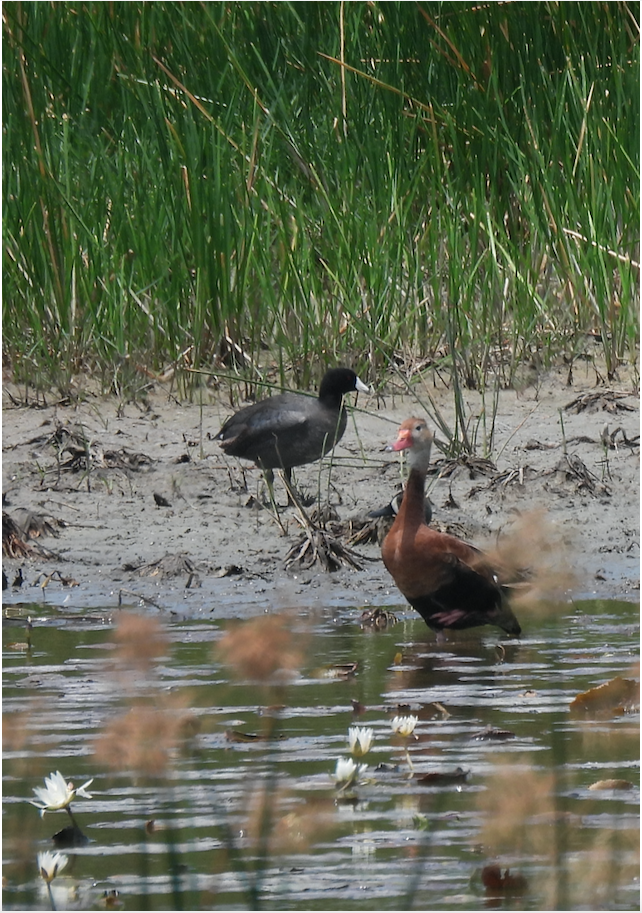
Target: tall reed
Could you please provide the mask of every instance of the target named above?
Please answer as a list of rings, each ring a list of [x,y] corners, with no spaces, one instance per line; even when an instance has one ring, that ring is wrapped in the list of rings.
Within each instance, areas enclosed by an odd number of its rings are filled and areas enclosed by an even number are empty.
[[[99,369],[115,384],[143,369],[227,367],[250,381],[271,365],[281,383],[313,384],[332,361],[351,361],[380,379],[385,368],[423,359],[447,368],[454,390],[511,384],[524,358],[544,363],[583,352],[588,334],[599,341],[609,376],[623,360],[637,361],[639,248],[639,10],[631,3],[552,4],[249,3],[6,4],[4,10],[4,352],[18,378],[64,387],[76,372]]]

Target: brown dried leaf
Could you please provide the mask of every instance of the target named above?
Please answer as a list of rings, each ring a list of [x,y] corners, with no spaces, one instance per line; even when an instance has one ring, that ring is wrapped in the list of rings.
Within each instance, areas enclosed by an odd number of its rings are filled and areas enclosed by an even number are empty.
[[[588,787],[589,790],[626,790],[633,789],[634,785],[632,782],[621,779],[606,779],[597,781]]]
[[[617,676],[610,681],[580,694],[571,702],[570,709],[572,713],[591,716],[605,716],[618,715],[639,710],[640,700],[640,682]]]

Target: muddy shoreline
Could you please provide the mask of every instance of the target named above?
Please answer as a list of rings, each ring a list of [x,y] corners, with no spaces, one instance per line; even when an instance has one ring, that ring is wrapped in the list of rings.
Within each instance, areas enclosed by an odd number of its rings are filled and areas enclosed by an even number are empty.
[[[270,610],[316,606],[323,608],[386,605],[411,613],[383,567],[375,541],[353,545],[362,558],[362,569],[283,568],[285,555],[302,534],[292,507],[279,511],[285,535],[269,510],[260,506],[266,495],[261,473],[250,464],[225,457],[213,439],[230,410],[227,392],[203,388],[202,403],[182,401],[159,383],[143,405],[88,394],[80,405],[21,406],[21,391],[8,384],[3,394],[3,487],[8,515],[25,518],[24,510],[50,519],[43,535],[31,540],[33,555],[3,559],[9,586],[3,593],[5,606],[31,601],[75,609],[149,606],[151,610],[188,616],[243,617]],[[480,461],[446,468],[437,449],[432,460],[449,474],[429,476],[435,523],[486,549],[518,547],[521,559],[541,564],[548,579],[542,594],[557,599],[612,598],[639,599],[639,401],[629,378],[598,386],[595,372],[588,364],[567,387],[567,371],[551,371],[534,386],[500,394],[495,425],[494,467]],[[416,397],[391,390],[382,398],[360,395],[333,458],[295,471],[300,490],[332,504],[344,531],[351,520],[354,533],[369,510],[388,503],[400,480],[399,458],[382,450],[404,418],[423,413]],[[452,392],[432,385],[415,391],[426,402],[426,388],[447,420],[452,421]],[[481,441],[483,404],[476,393],[465,394],[472,425]],[[284,488],[277,482],[277,501],[285,506]],[[13,587],[21,567],[25,583]],[[83,446],[91,458],[89,474]]]

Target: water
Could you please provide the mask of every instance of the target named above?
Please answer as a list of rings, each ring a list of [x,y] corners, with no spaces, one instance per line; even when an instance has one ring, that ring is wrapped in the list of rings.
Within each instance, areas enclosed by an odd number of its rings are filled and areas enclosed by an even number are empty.
[[[52,901],[36,870],[36,852],[52,848],[51,836],[70,823],[64,810],[42,817],[27,801],[49,773],[58,769],[77,786],[93,776],[92,799],[75,798],[73,812],[89,843],[70,852],[70,864],[51,885],[56,909],[99,909],[115,898],[124,910],[226,909],[346,910],[401,909],[468,910],[472,909],[639,910],[638,857],[639,715],[607,708],[600,716],[574,715],[568,708],[577,694],[617,677],[634,678],[639,642],[637,605],[602,601],[563,606],[524,621],[525,635],[516,644],[487,628],[440,644],[411,610],[385,631],[362,630],[359,610],[336,608],[287,616],[292,640],[247,628],[242,641],[254,674],[273,659],[300,667],[269,686],[222,662],[220,645],[229,621],[138,618],[100,610],[81,615],[31,604],[4,610],[4,910],[51,909]],[[339,792],[331,779],[338,757],[348,757],[347,730],[353,724],[374,728],[375,738],[361,783]],[[486,891],[481,871],[492,863],[523,879],[512,891]],[[390,719],[401,713],[419,717],[414,738],[393,736]],[[629,782],[630,788],[590,789],[604,779]],[[33,617],[32,648],[23,647],[26,615]],[[357,663],[354,674],[333,667]],[[427,773],[451,777],[423,781]]]

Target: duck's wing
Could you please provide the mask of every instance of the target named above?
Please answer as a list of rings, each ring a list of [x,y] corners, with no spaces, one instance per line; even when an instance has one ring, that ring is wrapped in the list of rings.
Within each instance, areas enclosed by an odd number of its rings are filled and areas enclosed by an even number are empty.
[[[444,553],[439,568],[439,583],[424,596],[409,600],[430,626],[438,630],[443,628],[462,629],[488,624],[497,625],[508,633],[517,635],[522,632],[518,621],[504,598],[504,591],[482,553],[470,547],[474,554],[463,560],[452,552]]]
[[[443,585],[450,584],[458,572],[468,567],[483,575],[492,577],[491,569],[486,570],[483,554],[474,547],[452,536],[438,532],[423,523],[414,529],[401,522],[399,515],[382,546],[382,556],[385,564],[402,592],[407,597],[432,593]]]

